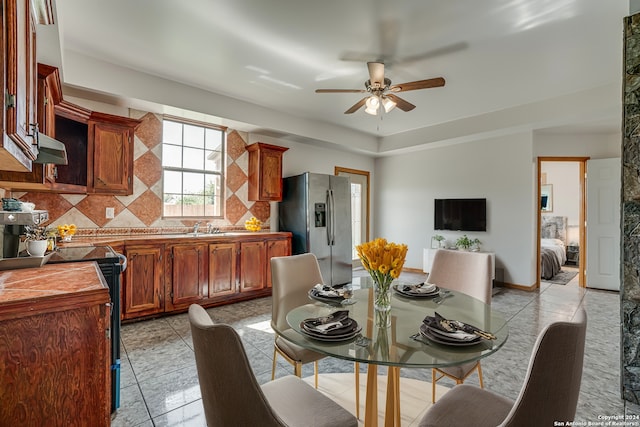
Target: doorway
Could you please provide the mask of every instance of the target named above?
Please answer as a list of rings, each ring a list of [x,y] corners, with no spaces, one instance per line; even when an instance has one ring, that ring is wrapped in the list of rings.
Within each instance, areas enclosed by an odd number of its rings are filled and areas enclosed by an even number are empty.
[[[538,157],[538,178],[537,215],[538,220],[537,233],[537,287],[540,287],[541,273],[541,245],[543,217],[555,216],[568,218],[564,244],[568,249],[569,262],[577,264],[578,270],[578,282],[580,287],[586,287],[585,273],[586,235],[585,221],[586,217],[586,164],[589,157]]]
[[[355,247],[360,244],[369,240],[369,195],[370,175],[368,171],[357,170],[335,166],[335,175],[349,177],[351,184],[351,201],[352,223],[352,262],[359,262]]]

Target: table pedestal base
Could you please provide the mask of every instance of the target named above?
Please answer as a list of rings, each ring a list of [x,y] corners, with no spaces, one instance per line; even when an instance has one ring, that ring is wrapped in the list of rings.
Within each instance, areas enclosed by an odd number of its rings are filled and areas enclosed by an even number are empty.
[[[387,382],[386,399],[384,423],[384,427],[400,427],[400,374],[400,367],[388,367]],[[373,364],[368,364],[367,376],[364,427],[378,427],[378,389],[377,382],[378,378],[377,371],[378,366]]]

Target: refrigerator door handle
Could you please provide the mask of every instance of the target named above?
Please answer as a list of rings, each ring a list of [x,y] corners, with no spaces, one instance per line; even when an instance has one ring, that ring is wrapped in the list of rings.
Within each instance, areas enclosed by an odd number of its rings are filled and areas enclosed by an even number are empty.
[[[327,209],[328,207],[327,236],[328,244],[332,247],[335,243],[335,219],[334,198],[333,189],[329,189],[327,192]]]

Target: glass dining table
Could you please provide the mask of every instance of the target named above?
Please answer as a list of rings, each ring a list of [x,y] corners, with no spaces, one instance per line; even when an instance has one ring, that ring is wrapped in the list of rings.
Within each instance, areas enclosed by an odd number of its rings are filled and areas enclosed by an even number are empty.
[[[363,279],[361,288],[353,292],[354,305],[343,306],[312,300],[308,304],[297,307],[287,314],[287,321],[293,331],[283,331],[286,338],[305,348],[336,358],[368,364],[364,424],[368,427],[378,426],[377,365],[387,365],[387,382],[385,416],[385,426],[400,427],[400,368],[441,368],[476,361],[494,353],[502,347],[508,338],[508,325],[503,316],[488,305],[465,294],[454,291],[444,294],[444,298],[408,297],[393,291],[391,307],[391,327],[382,328],[374,326],[373,290]],[[447,319],[459,320],[495,335],[495,340],[482,340],[472,345],[453,345],[434,342],[419,334],[419,329],[425,316],[433,316],[435,312]],[[359,334],[346,341],[326,341],[313,339],[301,332],[301,323],[306,319],[327,316],[339,310],[349,310],[349,317],[355,320],[361,328]],[[393,282],[398,286],[403,286],[402,282]]]

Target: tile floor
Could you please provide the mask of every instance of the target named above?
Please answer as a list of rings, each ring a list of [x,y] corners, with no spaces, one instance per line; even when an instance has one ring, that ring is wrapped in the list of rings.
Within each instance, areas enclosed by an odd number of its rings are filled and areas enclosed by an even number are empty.
[[[597,422],[600,415],[624,415],[625,407],[620,397],[619,314],[620,310],[619,293],[579,288],[574,281],[564,286],[543,283],[539,291],[533,292],[502,288],[493,298],[493,307],[503,313],[510,323],[510,337],[502,350],[482,361],[486,388],[510,397],[518,394],[523,381],[532,348],[538,334],[546,324],[554,320],[571,318],[579,306],[584,306],[588,314],[588,322],[584,371],[576,421]],[[122,326],[122,361],[121,406],[113,418],[111,426],[206,426],[201,401],[187,315],[180,314]],[[228,323],[235,327],[241,335],[255,374],[261,384],[270,380],[273,349],[273,335],[270,329],[271,299],[266,298],[208,309],[214,321]],[[325,357],[320,364],[320,373],[353,373],[353,363]],[[408,378],[429,381],[430,369],[403,369],[401,375]],[[292,373],[291,366],[279,357],[277,377]],[[410,280],[424,278],[424,275],[408,273],[401,277]],[[304,366],[303,377],[312,375],[313,366]],[[477,384],[477,376],[473,375],[467,382]],[[427,387],[424,400],[431,398]]]

